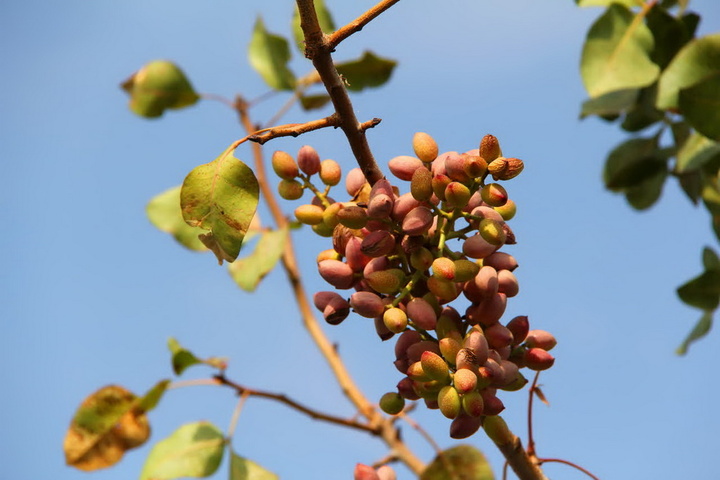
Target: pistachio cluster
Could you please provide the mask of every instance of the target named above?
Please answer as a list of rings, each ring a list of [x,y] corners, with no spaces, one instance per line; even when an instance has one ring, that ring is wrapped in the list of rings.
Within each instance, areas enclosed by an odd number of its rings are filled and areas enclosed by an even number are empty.
[[[516,391],[528,383],[520,369],[543,370],[552,366],[555,358],[548,352],[557,343],[549,332],[530,329],[527,316],[517,316],[505,324],[501,323],[508,299],[519,293],[518,281],[513,272],[518,265],[513,255],[498,250],[517,241],[507,222],[515,215],[516,207],[499,181],[511,180],[523,170],[522,160],[503,157],[498,140],[490,134],[483,137],[478,148],[464,153],[450,152],[439,154],[436,142],[426,133],[415,133],[412,144],[416,156],[401,155],[389,160],[389,169],[396,178],[410,182],[409,192],[403,194],[385,178],[370,186],[358,167],[346,175],[345,185],[351,201],[339,203],[329,197],[329,190],[341,182],[340,166],[333,160],[322,161],[313,147],[303,146],[297,154],[297,162],[286,152],[274,152],[272,166],[281,179],[278,192],[285,199],[299,199],[305,190],[313,191],[313,201],[294,210],[298,221],[311,226],[316,233],[332,238],[333,248],[319,253],[317,260],[319,274],[336,290],[316,292],[313,301],[329,324],[339,324],[353,311],[362,317],[373,318],[379,338],[386,340],[397,334],[395,366],[404,376],[395,389],[380,398],[380,408],[392,415],[403,410],[406,400],[423,400],[429,408],[438,409],[451,420],[450,437],[463,439],[478,430],[485,416],[499,414],[505,407],[497,395],[498,390]],[[315,174],[325,186],[322,191],[311,182]],[[337,290],[354,290],[342,296]]]

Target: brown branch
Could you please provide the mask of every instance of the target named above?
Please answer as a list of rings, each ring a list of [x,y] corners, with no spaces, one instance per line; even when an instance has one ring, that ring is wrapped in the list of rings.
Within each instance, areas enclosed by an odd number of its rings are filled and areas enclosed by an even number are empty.
[[[412,471],[417,474],[421,473],[425,467],[424,463],[409,449],[399,437],[398,432],[391,419],[384,417],[365,396],[353,380],[334,346],[327,337],[315,317],[302,282],[292,242],[288,238],[282,258],[282,262],[297,304],[303,324],[320,352],[326,360],[343,392],[362,416],[368,420],[368,428],[379,430],[379,435],[397,457]],[[252,142],[255,172],[262,194],[266,201],[277,226],[281,228],[288,226],[288,220],[285,218],[266,176],[261,144]],[[255,130],[243,102],[236,102],[242,126],[248,133]]]
[[[375,435],[379,435],[379,430],[366,424],[324,413],[305,406],[283,394],[248,388],[228,379],[223,374],[219,374],[213,377],[221,384],[228,386],[234,389],[239,395],[265,398],[277,401],[305,414],[314,419],[323,421],[367,432]]]
[[[308,132],[329,127],[337,128],[340,122],[336,114],[334,114],[324,118],[303,123],[287,124],[268,128],[249,135],[248,139],[261,145],[272,139],[282,137],[290,136],[295,137]]]
[[[363,128],[357,119],[345,85],[335,67],[331,54],[332,48],[328,42],[328,37],[324,35],[320,27],[315,9],[313,0],[296,0],[301,20],[301,26],[305,36],[306,47],[305,54],[313,63],[332,101],[336,112],[340,119],[340,127],[346,135],[349,144],[358,164],[371,185],[383,177],[369,147]]]
[[[508,463],[520,480],[547,480],[547,478],[539,467],[539,462],[535,457],[530,457],[524,449],[521,440],[516,436],[512,434],[512,439],[509,443],[500,444],[496,443],[496,445],[505,457]]]
[[[329,51],[334,51],[338,44],[351,35],[360,31],[367,24],[392,6],[401,0],[382,0],[376,5],[346,25],[340,28],[330,35],[328,41],[328,45],[331,50]]]
[[[533,433],[533,402],[538,379],[539,379],[540,371],[535,374],[533,381],[529,390],[528,409],[527,419],[528,425],[528,446],[527,451],[529,455],[535,455],[535,445]]]

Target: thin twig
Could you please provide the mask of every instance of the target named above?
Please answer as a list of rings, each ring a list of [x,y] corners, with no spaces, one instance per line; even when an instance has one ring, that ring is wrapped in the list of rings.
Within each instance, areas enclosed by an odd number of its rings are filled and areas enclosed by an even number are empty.
[[[228,379],[223,375],[216,375],[215,378],[222,384],[230,387],[237,391],[239,395],[265,398],[274,400],[284,404],[314,419],[352,428],[370,433],[374,435],[379,435],[379,430],[364,423],[350,420],[321,412],[305,406],[283,394],[248,388]]]
[[[535,395],[535,391],[539,377],[541,371],[537,371],[534,377],[534,379],[529,390],[528,409],[527,419],[528,425],[528,444],[527,451],[529,455],[534,456],[535,454],[535,445],[533,433],[533,419],[532,415],[533,411],[533,402]]]
[[[216,386],[220,383],[214,378],[204,378],[202,379],[182,380],[170,383],[167,388],[168,390],[173,389],[189,387],[196,386]]]
[[[436,454],[441,453],[442,449],[435,441],[432,436],[428,434],[428,432],[413,419],[407,415],[408,414],[404,411],[396,415],[401,418],[420,434],[431,446],[435,450]]]
[[[295,137],[308,132],[329,127],[337,128],[340,123],[339,118],[334,114],[324,118],[303,123],[289,124],[282,125],[261,130],[253,134],[249,135],[248,139],[261,145],[274,138],[290,136]]]
[[[551,463],[549,462],[561,463],[573,467],[589,476],[594,480],[600,480],[599,478],[584,468],[572,462],[567,461],[562,459],[556,459],[553,458],[549,459],[540,459],[540,463]]]
[[[227,437],[230,439],[232,439],[238,423],[239,417],[245,402],[250,395],[248,391],[241,392],[240,399],[239,399],[233,412],[228,430]]]
[[[376,162],[369,147],[365,134],[356,116],[345,85],[335,67],[331,54],[332,48],[328,43],[328,38],[321,30],[315,9],[313,0],[296,0],[301,20],[301,27],[304,33],[306,45],[305,55],[312,61],[333,103],[335,110],[341,121],[340,127],[344,132],[358,164],[371,185],[381,179],[383,175]]]
[[[376,5],[346,25],[340,28],[330,35],[328,41],[328,45],[333,52],[338,44],[351,35],[360,31],[367,24],[392,6],[401,0],[382,0]]]

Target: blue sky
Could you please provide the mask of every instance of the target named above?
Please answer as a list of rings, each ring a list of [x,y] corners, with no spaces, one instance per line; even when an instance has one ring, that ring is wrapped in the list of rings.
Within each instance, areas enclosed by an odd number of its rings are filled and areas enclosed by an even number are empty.
[[[226,1],[28,2],[0,4],[0,54],[5,68],[0,80],[0,154],[5,182],[0,192],[3,266],[0,322],[0,382],[3,386],[0,451],[3,476],[16,479],[127,479],[138,475],[149,447],[130,452],[119,466],[88,475],[65,466],[60,445],[78,402],[98,387],[115,382],[139,393],[171,374],[166,342],[171,335],[201,356],[229,356],[229,376],[249,386],[284,392],[302,402],[339,415],[354,415],[300,324],[282,271],[272,272],[253,295],[240,291],[210,256],[188,252],[149,224],[143,210],[150,197],[179,183],[194,166],[212,160],[242,134],[231,110],[209,101],[151,122],[131,115],[119,83],[149,60],[167,58],[180,64],[200,92],[254,98],[268,91],[245,61],[254,16],[262,14],[271,32],[287,33],[293,1],[277,0],[248,4]],[[378,160],[411,153],[410,139],[416,130],[433,134],[443,151],[472,149],[486,132],[498,136],[506,154],[525,159],[526,171],[507,186],[520,211],[512,224],[520,242],[510,250],[518,259],[521,294],[510,303],[507,315],[528,314],[534,327],[550,330],[558,339],[555,366],[541,378],[551,407],[537,406],[535,430],[539,455],[574,460],[604,479],[671,478],[712,478],[720,418],[717,412],[717,335],[714,331],[681,359],[673,353],[700,314],[676,300],[675,287],[699,273],[701,247],[716,244],[705,212],[691,206],[674,183],[667,183],[662,200],[650,212],[638,213],[601,187],[600,172],[606,153],[626,137],[615,127],[593,119],[578,121],[579,104],[586,98],[577,70],[583,37],[599,10],[575,8],[573,1],[436,2],[420,0],[400,3],[338,49],[337,59],[355,58],[366,48],[400,62],[388,86],[353,96],[360,119],[383,118],[382,124],[367,135]],[[370,463],[384,456],[384,445],[372,438],[305,418],[279,404],[251,399],[244,408],[234,440],[236,450],[288,479],[350,478],[354,462]],[[400,377],[392,366],[392,345],[379,343],[368,321],[354,316],[339,326],[325,328],[370,399],[392,389]],[[226,429],[236,400],[229,391],[201,387],[171,391],[151,417],[155,442],[184,423],[205,418]],[[278,139],[267,147],[294,152],[307,142],[348,170],[353,162],[341,132],[326,129],[297,139]],[[309,291],[326,289],[314,266],[315,253],[328,247],[326,240],[302,232],[294,234]],[[524,437],[526,392],[504,394],[507,422]],[[690,5],[703,15],[700,33],[720,31],[720,9],[714,0],[696,0]],[[446,447],[448,423],[438,412],[419,408],[415,417]],[[338,24],[346,23],[374,2],[329,2]],[[268,120],[286,99],[278,95],[252,111],[256,121]],[[469,439],[487,454],[497,474],[503,460],[483,435]],[[429,460],[434,452],[407,427],[404,436],[421,457]],[[553,464],[545,472],[555,480],[582,478],[578,472]],[[291,65],[299,75],[307,72],[310,65],[296,52]],[[294,108],[283,120],[297,122],[327,113],[307,115]],[[249,160],[249,147],[241,146],[235,155]],[[182,378],[211,374],[199,367]],[[399,479],[411,477],[400,467]]]

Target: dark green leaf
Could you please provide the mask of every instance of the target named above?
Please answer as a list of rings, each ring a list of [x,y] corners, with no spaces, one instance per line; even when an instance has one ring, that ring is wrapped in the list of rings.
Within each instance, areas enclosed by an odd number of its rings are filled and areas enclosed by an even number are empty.
[[[603,177],[606,188],[616,191],[620,191],[627,188],[638,185],[645,180],[657,175],[659,171],[666,169],[666,161],[658,151],[657,138],[636,138],[625,141],[613,150],[606,161]]]
[[[643,210],[651,207],[661,196],[663,186],[668,175],[667,169],[662,169],[652,176],[644,180],[638,184],[628,188],[625,192],[626,198],[629,204],[634,208],[638,210]]]
[[[300,98],[300,102],[303,109],[307,111],[310,110],[322,108],[324,106],[330,101],[330,97],[327,95],[302,95]]]
[[[700,133],[714,140],[720,140],[720,69],[716,74],[707,78],[686,89],[681,89],[679,93],[679,107],[687,122]]]
[[[656,83],[649,87],[642,89],[634,106],[628,112],[621,125],[624,130],[631,132],[637,132],[663,119],[664,117],[664,112],[660,111],[655,108],[655,101],[657,90]]]
[[[137,404],[141,411],[148,412],[154,409],[160,401],[167,389],[171,381],[166,379],[159,382],[154,386],[139,400]]]
[[[691,87],[720,72],[720,33],[718,33],[693,40],[688,43],[679,51],[670,64],[661,75],[658,88],[657,107],[662,110],[677,109],[679,105],[679,91]]]
[[[359,91],[365,88],[377,87],[380,86],[388,81],[397,63],[397,62],[377,56],[369,51],[365,51],[360,59],[353,61],[336,64],[336,68],[340,75],[344,77],[348,89],[352,91]]]
[[[153,225],[160,230],[173,235],[176,241],[188,249],[199,251],[206,251],[207,249],[197,236],[204,231],[197,227],[192,227],[184,221],[180,204],[180,195],[181,187],[177,186],[166,191],[152,198],[146,207],[146,214]]]
[[[702,192],[702,198],[705,205],[709,212],[714,216],[720,216],[720,192],[718,189],[717,178],[711,178],[705,177]]]
[[[181,193],[181,206],[184,220],[190,225],[199,227],[211,232],[200,237],[204,244],[214,252],[220,264],[225,260],[232,262],[237,258],[244,238],[255,213],[259,197],[259,188],[257,180],[251,169],[232,155],[232,146],[212,162],[197,167],[190,172],[183,182]]]
[[[695,35],[696,30],[700,22],[700,17],[697,13],[690,12],[682,16],[681,20],[685,26],[687,33],[692,39]],[[686,1],[682,3],[685,3],[689,0],[684,0]]]
[[[679,184],[690,200],[693,204],[697,205],[701,197],[702,187],[702,175],[700,171],[692,171],[686,173],[676,174]]]
[[[248,459],[241,457],[234,452],[231,451],[231,459],[229,480],[279,480],[279,477],[275,474],[265,469],[256,463]]]
[[[270,87],[277,90],[293,90],[297,81],[294,75],[287,65],[291,56],[288,42],[284,37],[269,33],[266,29],[262,18],[258,17],[254,27],[248,54],[250,63]]]
[[[676,171],[680,173],[698,170],[711,161],[720,154],[720,144],[698,133],[692,133],[680,147],[677,156]]]
[[[707,270],[699,276],[691,280],[678,288],[677,292],[681,300],[688,305],[705,310],[713,310],[717,308],[720,303],[720,270]]]
[[[440,452],[430,464],[425,469],[420,476],[420,480],[494,480],[494,476],[492,470],[483,453],[478,450],[474,447],[469,445],[459,445]]]
[[[161,116],[166,109],[178,109],[189,106],[197,102],[200,98],[181,69],[171,62],[162,60],[149,62],[127,80],[120,85],[130,96],[130,109],[139,116],[153,118]]]
[[[315,9],[317,14],[318,21],[322,31],[327,35],[335,31],[335,25],[330,12],[325,4],[324,0],[314,0]],[[293,36],[298,50],[304,54],[305,48],[304,34],[301,27],[299,12],[297,6],[295,6],[292,22],[292,26]]]
[[[659,67],[651,61],[649,56],[654,46],[652,33],[643,22],[634,22],[635,15],[627,8],[614,2],[599,19],[590,28],[583,49],[581,63],[581,73],[585,87],[592,98],[614,91],[648,86],[656,80],[660,71]]]
[[[706,335],[711,329],[713,320],[711,311],[705,311],[688,336],[676,351],[677,354],[682,355],[686,354],[690,344]]]
[[[238,285],[244,290],[251,292],[255,290],[260,282],[275,266],[282,255],[284,250],[288,234],[288,230],[284,228],[277,230],[269,231],[262,234],[253,253],[247,257],[237,260],[229,265],[229,272]]]
[[[671,123],[671,128],[673,139],[675,143],[678,148],[688,139],[691,133],[691,130],[688,124],[684,121],[680,121]]]
[[[662,68],[666,67],[677,53],[692,37],[692,33],[683,21],[671,15],[665,9],[657,7],[651,9],[647,16],[647,24],[653,34],[655,47],[651,55],[651,59]]]
[[[704,268],[707,270],[720,270],[720,257],[709,247],[704,247],[702,256]]]
[[[191,352],[182,347],[176,339],[172,337],[168,339],[168,347],[172,354],[172,367],[175,374],[178,375],[182,374],[185,370],[191,366],[203,363],[202,360],[197,357]]]
[[[583,102],[580,117],[581,119],[591,115],[605,116],[610,115],[617,115],[631,108],[635,103],[638,97],[639,89],[626,89],[607,93],[598,97],[589,99]]]
[[[155,445],[148,456],[141,473],[141,480],[165,480],[183,477],[206,477],[212,475],[220,465],[224,451],[225,441],[223,434],[218,428],[207,422],[198,422],[181,426],[170,436],[162,440]]]

